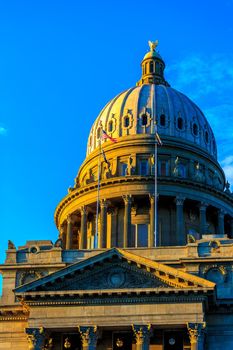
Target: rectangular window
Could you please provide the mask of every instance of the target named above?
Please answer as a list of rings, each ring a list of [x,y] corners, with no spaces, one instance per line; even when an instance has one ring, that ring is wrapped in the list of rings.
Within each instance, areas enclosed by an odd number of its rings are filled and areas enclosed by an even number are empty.
[[[148,247],[148,225],[146,224],[134,224],[136,225],[132,225],[131,229],[132,239],[131,237],[131,242],[129,242],[131,247]]]
[[[168,173],[168,161],[166,160],[163,160],[159,161],[159,176],[166,176],[170,175]]]
[[[127,164],[125,163],[120,163],[120,176],[124,176],[127,175]]]
[[[148,160],[141,160],[140,165],[140,175],[144,176],[148,175]]]

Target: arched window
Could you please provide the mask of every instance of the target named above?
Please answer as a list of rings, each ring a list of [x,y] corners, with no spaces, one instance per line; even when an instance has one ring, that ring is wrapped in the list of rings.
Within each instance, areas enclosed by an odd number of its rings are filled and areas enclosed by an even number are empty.
[[[142,126],[146,126],[148,122],[148,118],[146,114],[143,114],[141,117],[141,122]]]
[[[159,73],[159,68],[160,70],[159,64],[157,61],[155,64],[155,69],[156,73]]]
[[[153,61],[150,61],[150,66],[149,64],[150,69],[150,73],[153,73],[154,69],[154,66]]]
[[[160,117],[159,122],[161,126],[165,126],[166,124],[166,118],[165,114],[161,114]]]
[[[198,125],[195,123],[193,123],[192,130],[194,135],[197,136],[198,134]]]
[[[163,75],[163,67],[161,63],[160,66],[160,74]]]
[[[207,131],[205,131],[205,142],[208,143],[209,141],[209,135]]]
[[[108,124],[108,131],[111,132],[113,131],[113,121],[111,120]]]
[[[181,117],[178,117],[177,121],[177,125],[178,129],[183,130],[183,123],[184,125],[183,120]]]
[[[124,126],[125,128],[129,127],[130,121],[128,116],[125,116],[124,119]]]

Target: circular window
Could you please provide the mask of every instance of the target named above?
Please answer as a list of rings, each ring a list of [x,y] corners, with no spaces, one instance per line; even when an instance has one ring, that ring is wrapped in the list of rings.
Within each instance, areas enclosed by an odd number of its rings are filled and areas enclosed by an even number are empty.
[[[183,119],[180,117],[178,117],[177,122],[177,126],[179,130],[183,130],[184,124]]]
[[[169,345],[175,345],[175,339],[174,338],[170,338],[169,341]]]
[[[37,254],[40,250],[40,248],[36,246],[32,246],[31,248],[30,246],[29,252],[33,254]]]
[[[221,284],[225,282],[224,281],[225,277],[218,268],[211,268],[211,270],[210,268],[206,274],[206,278],[211,281],[217,284]]]
[[[198,125],[195,123],[193,123],[192,130],[193,134],[196,136],[198,136]]]

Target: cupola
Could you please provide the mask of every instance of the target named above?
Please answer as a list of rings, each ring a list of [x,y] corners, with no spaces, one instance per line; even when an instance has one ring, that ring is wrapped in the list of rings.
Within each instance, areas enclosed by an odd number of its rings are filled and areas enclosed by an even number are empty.
[[[165,64],[162,58],[158,52],[157,53],[156,49],[158,45],[158,40],[154,41],[156,42],[148,41],[148,42],[150,49],[150,50],[144,57],[141,63],[142,71],[142,75],[141,79],[137,82],[137,86],[140,86],[146,84],[152,84],[170,86],[166,81],[164,78],[164,74]]]

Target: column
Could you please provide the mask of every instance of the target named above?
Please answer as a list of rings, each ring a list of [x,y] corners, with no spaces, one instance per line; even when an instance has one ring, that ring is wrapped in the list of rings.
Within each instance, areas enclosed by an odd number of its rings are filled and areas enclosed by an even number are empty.
[[[124,223],[124,231],[123,242],[123,246],[124,248],[128,246],[128,240],[131,234],[131,212],[132,196],[130,195],[123,195],[123,199],[125,204]]]
[[[106,242],[107,224],[107,203],[106,199],[102,199],[100,203],[100,210],[101,208],[100,215],[100,227],[99,244],[99,248],[106,248]]]
[[[62,244],[62,248],[64,249],[66,246],[66,242],[65,227],[63,223],[60,227],[59,232],[60,232],[59,235],[60,240],[61,238]]]
[[[154,247],[154,242],[155,224],[155,196],[150,194],[149,196],[150,202],[150,230],[148,242],[148,247]]]
[[[73,216],[69,215],[67,217],[67,226],[66,243],[66,250],[68,250],[72,248],[72,241],[73,235],[72,228],[73,224],[72,217]]]
[[[187,327],[188,329],[191,346],[191,350],[204,350],[204,330],[206,326],[207,325],[203,322],[201,323],[187,323]]]
[[[82,345],[82,349],[85,350],[94,350],[96,349],[97,337],[97,327],[95,326],[79,326],[78,329],[80,333]]]
[[[45,335],[44,328],[42,327],[40,328],[25,328],[25,333],[27,334],[28,348],[30,350],[41,350],[42,347],[45,339]]]
[[[219,209],[218,212],[218,231],[217,233],[221,235],[224,235],[225,231],[224,226],[224,220],[225,212],[221,209]]]
[[[81,215],[81,225],[80,230],[81,228],[80,243],[80,249],[86,249],[87,247],[87,210],[86,206],[82,206],[80,209]]]
[[[208,204],[203,202],[201,202],[199,208],[199,216],[200,230],[201,238],[203,234],[206,234],[206,228],[207,224],[206,221],[206,211]]]
[[[185,198],[181,197],[176,197],[176,244],[179,245],[185,245],[186,243],[185,233],[184,220],[183,205]]]
[[[119,211],[117,207],[115,207],[112,212],[111,219],[111,247],[113,247],[118,246],[118,211]]]
[[[151,329],[151,325],[134,325],[132,326],[136,342],[136,350],[149,350]]]
[[[231,219],[231,229],[230,238],[233,238],[233,218],[231,217],[230,221]]]

